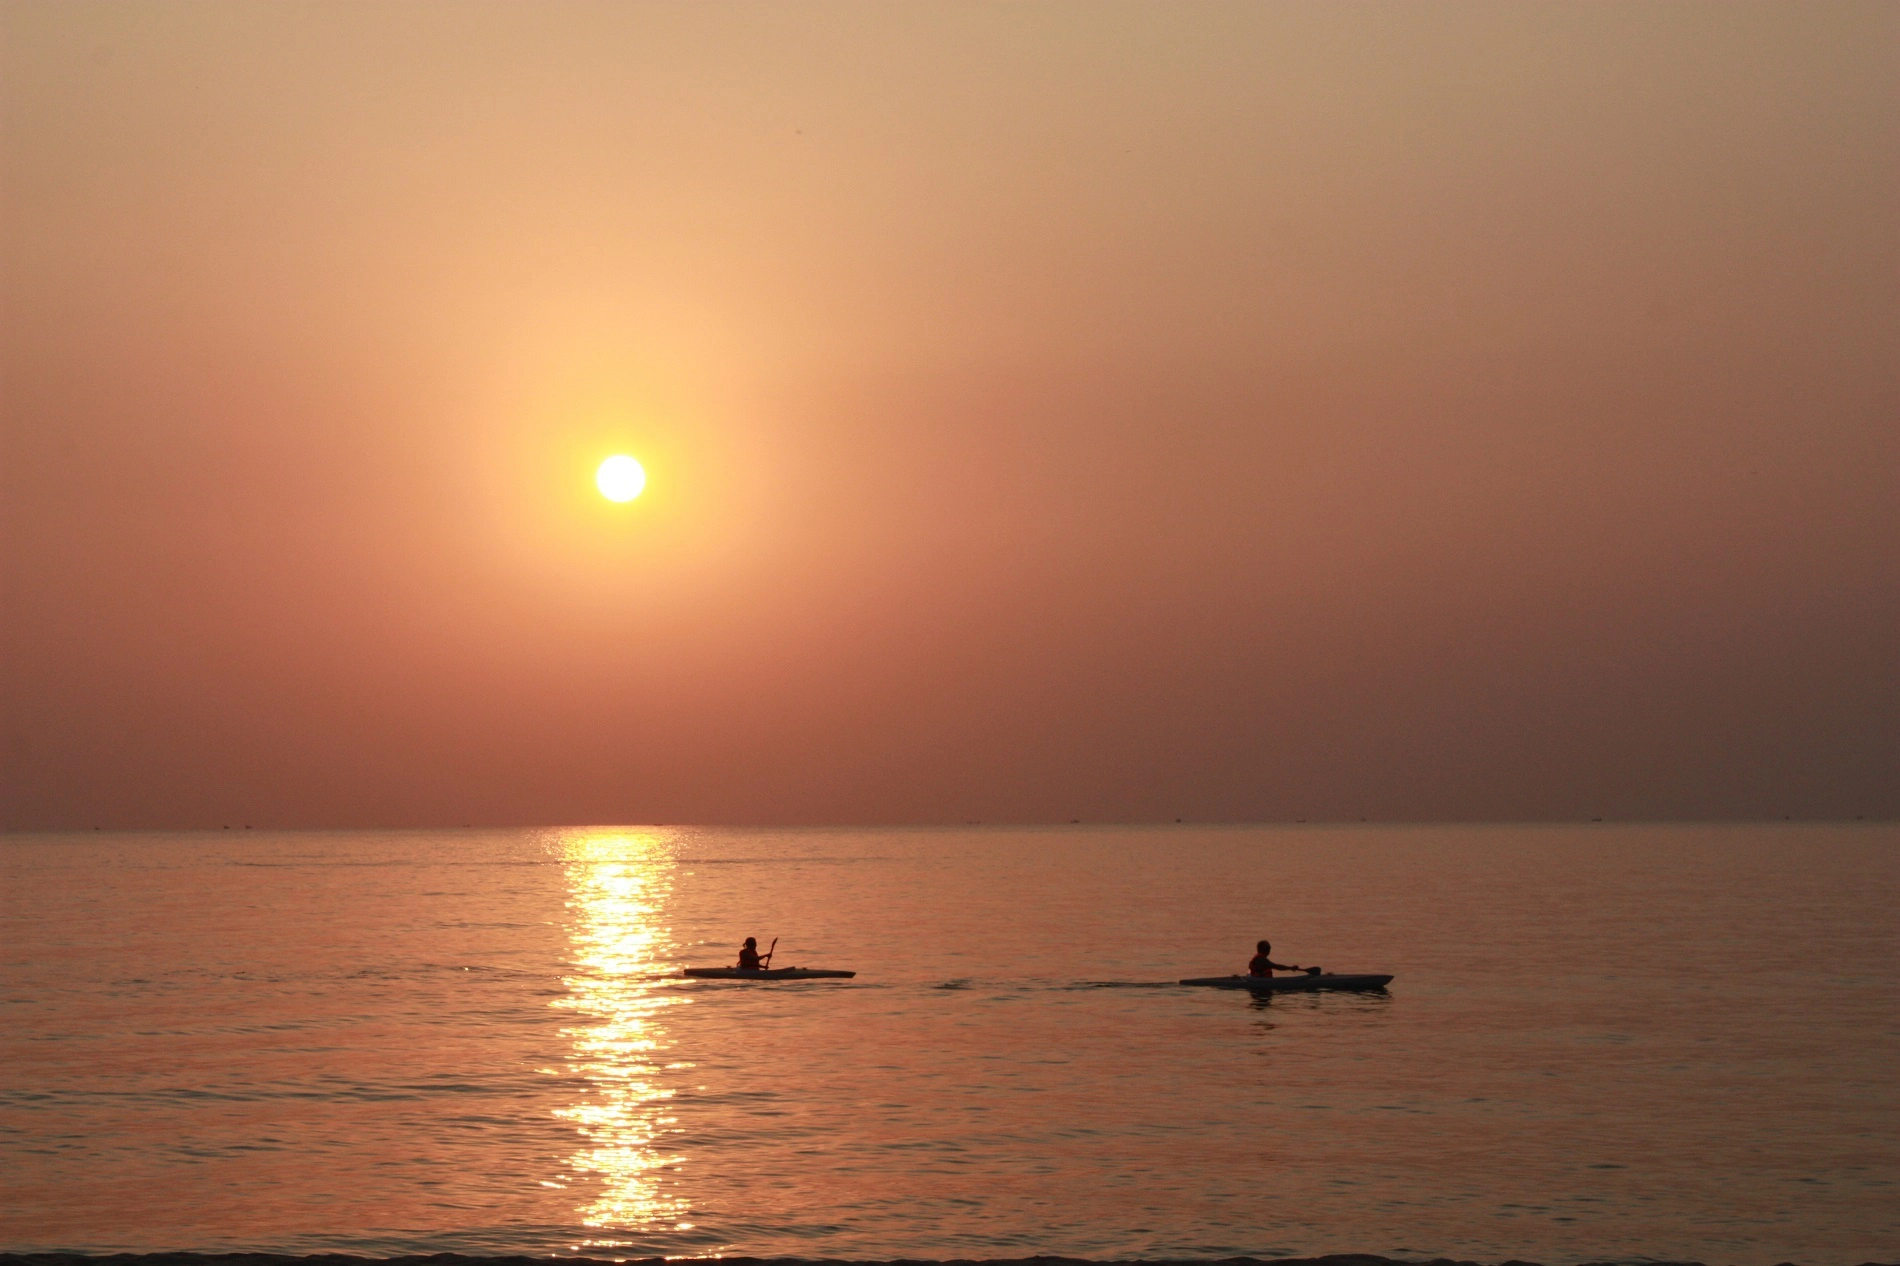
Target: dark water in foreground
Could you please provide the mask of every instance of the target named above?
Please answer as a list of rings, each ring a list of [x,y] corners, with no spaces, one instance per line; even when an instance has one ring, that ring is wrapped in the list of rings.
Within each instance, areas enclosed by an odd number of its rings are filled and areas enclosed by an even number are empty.
[[[6,837],[0,840],[0,1248],[729,1255],[830,1257],[1273,1256],[1357,1252],[1490,1259],[1847,1263],[1900,1257],[1900,828],[1764,827],[1098,829],[784,832],[676,829]],[[1250,997],[1167,983],[1236,968],[1261,934],[1289,961],[1397,973],[1390,994]],[[769,986],[681,982],[680,966],[724,962],[745,933],[780,938],[778,962],[858,969],[856,981]]]

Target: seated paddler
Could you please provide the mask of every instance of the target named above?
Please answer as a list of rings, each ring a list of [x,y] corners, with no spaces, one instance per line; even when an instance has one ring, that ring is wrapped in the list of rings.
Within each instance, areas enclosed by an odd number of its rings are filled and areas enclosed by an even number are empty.
[[[756,947],[756,937],[747,937],[739,951],[737,967],[742,970],[760,970],[763,966],[761,956]]]
[[[1262,976],[1271,977],[1276,970],[1292,972],[1298,972],[1307,970],[1298,966],[1278,964],[1271,959],[1272,947],[1270,941],[1262,940],[1257,943],[1257,954],[1249,961],[1248,975],[1258,977]]]

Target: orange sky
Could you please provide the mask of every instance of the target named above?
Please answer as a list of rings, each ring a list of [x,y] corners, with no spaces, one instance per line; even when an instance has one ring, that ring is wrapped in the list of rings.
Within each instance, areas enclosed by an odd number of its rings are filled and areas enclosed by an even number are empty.
[[[1511,818],[1900,816],[1900,6],[1880,4],[478,4],[5,3],[0,72],[2,826]],[[648,495],[617,508],[591,490],[593,464],[619,450],[648,464]]]

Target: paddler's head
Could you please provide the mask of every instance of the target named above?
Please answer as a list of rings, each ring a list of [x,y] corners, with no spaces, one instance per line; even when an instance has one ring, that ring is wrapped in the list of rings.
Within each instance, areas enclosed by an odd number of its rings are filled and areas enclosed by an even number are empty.
[[[1270,941],[1262,940],[1257,943],[1257,952],[1261,954],[1268,954],[1272,951]]]
[[[743,943],[746,948],[756,948],[756,938],[748,936]]]

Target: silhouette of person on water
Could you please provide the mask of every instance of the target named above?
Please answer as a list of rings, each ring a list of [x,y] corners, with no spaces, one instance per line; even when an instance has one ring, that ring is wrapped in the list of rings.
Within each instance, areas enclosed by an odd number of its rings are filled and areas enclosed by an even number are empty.
[[[1273,962],[1270,956],[1272,948],[1270,941],[1262,940],[1257,943],[1257,954],[1250,960],[1248,971],[1249,976],[1272,976],[1275,970],[1298,972],[1307,970],[1297,966],[1284,965]]]
[[[738,968],[742,970],[760,970],[763,966],[760,955],[756,947],[756,938],[748,936],[739,951]]]

